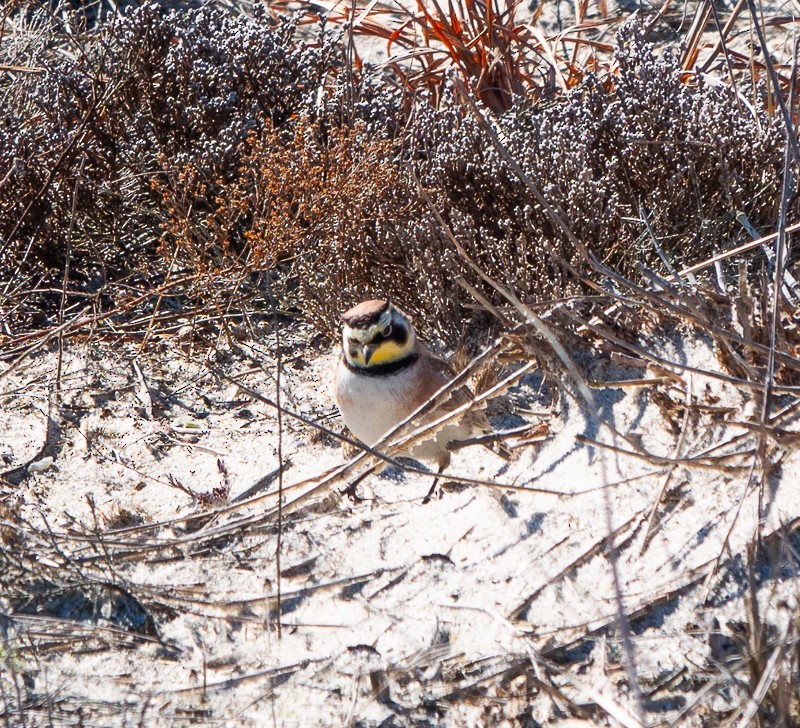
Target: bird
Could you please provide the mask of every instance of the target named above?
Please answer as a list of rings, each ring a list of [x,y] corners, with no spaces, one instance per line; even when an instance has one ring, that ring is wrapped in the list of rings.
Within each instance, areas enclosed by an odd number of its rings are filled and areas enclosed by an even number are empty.
[[[342,322],[342,353],[338,364],[335,386],[335,399],[345,424],[351,433],[368,447],[372,447],[455,377],[452,366],[432,353],[417,336],[410,317],[388,299],[371,299],[362,302],[340,315]],[[418,460],[432,461],[437,465],[439,475],[450,464],[451,452],[449,445],[455,441],[463,441],[477,433],[485,434],[493,431],[484,411],[469,410],[457,420],[449,422],[430,437],[412,445],[409,452],[401,453]],[[421,418],[421,424],[430,422],[474,399],[468,387],[463,385],[454,388],[446,400]]]

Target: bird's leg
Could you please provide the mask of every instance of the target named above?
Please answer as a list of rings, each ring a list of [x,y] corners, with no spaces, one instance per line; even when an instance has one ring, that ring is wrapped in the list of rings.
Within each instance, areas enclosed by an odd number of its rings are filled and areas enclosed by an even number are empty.
[[[434,479],[430,489],[427,494],[422,501],[423,504],[427,504],[431,499],[435,491],[441,475],[444,469],[445,465],[441,465],[438,469],[437,474]]]
[[[360,502],[364,499],[356,494],[356,488],[367,476],[371,474],[372,470],[369,469],[358,476],[343,489],[340,491],[341,495],[346,495],[354,502]]]
[[[421,503],[427,504],[431,499],[435,491],[441,475],[445,468],[449,465],[451,457],[448,449],[440,458],[439,457],[437,474],[429,491]]]

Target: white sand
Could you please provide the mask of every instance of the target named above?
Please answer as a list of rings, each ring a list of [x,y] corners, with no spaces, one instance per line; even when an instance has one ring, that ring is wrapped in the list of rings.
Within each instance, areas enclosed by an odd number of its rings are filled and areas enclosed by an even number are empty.
[[[450,473],[519,488],[447,487],[441,497],[422,505],[432,479],[393,471],[368,477],[359,487],[361,503],[338,495],[344,483],[324,488],[284,517],[281,549],[282,635],[276,634],[276,527],[273,519],[246,530],[233,521],[266,515],[277,503],[273,495],[232,510],[203,527],[225,532],[217,541],[178,524],[105,536],[105,550],[95,536],[126,524],[149,524],[198,513],[203,507],[168,480],[204,494],[223,484],[217,461],[225,462],[233,498],[277,466],[278,430],[274,411],[209,375],[168,340],[138,362],[152,399],[150,403],[132,364],[137,347],[131,343],[112,352],[103,344],[70,347],[64,358],[60,447],[51,466],[3,489],[0,516],[22,528],[11,554],[28,553],[37,575],[63,587],[35,605],[5,593],[0,599],[8,645],[0,645],[1,683],[0,705],[16,702],[15,681],[32,715],[76,716],[79,704],[88,725],[181,724],[194,720],[205,725],[519,725],[565,721],[575,711],[536,682],[551,682],[579,704],[599,703],[613,712],[636,714],[622,665],[611,571],[606,550],[608,504],[620,547],[619,570],[626,612],[633,617],[633,644],[648,722],[675,720],[712,681],[731,642],[710,633],[714,621],[727,639],[744,621],[745,549],[758,530],[759,464],[749,481],[756,439],[736,424],[754,415],[749,392],[676,366],[676,386],[594,389],[603,419],[652,455],[692,459],[707,448],[744,436],[712,454],[743,451],[719,467],[657,463],[576,442],[580,434],[630,451],[633,445],[594,427],[583,405],[562,390],[551,417],[528,414],[548,411],[554,390],[532,374],[501,400],[509,416],[495,423],[546,422],[551,433],[544,443],[519,448],[510,464],[479,445],[455,452]],[[55,379],[56,353],[39,353],[0,381],[0,452],[10,469],[36,457],[45,442],[47,400]],[[300,331],[294,343],[302,357],[285,363],[283,404],[312,419],[333,413],[328,379],[337,353],[311,351]],[[282,441],[286,486],[320,475],[347,459],[336,441],[286,417]],[[785,450],[763,493],[761,536],[766,539],[800,512],[797,450]],[[780,631],[797,600],[797,572],[771,573],[762,564],[757,591],[764,619]],[[660,342],[662,356],[712,372],[722,369],[710,344],[685,334]],[[742,703],[742,693],[715,689],[684,722],[699,725],[704,714]],[[589,371],[594,379],[654,376],[653,372],[624,370],[598,358]],[[241,381],[274,399],[274,378],[259,372],[244,375]],[[253,368],[237,352],[220,366],[233,375]],[[645,549],[648,520],[666,482],[654,536]],[[669,395],[678,409],[659,407],[655,391]],[[156,626],[151,637],[140,620],[147,611]],[[289,503],[304,489],[286,490]],[[684,401],[694,405],[684,423]]]

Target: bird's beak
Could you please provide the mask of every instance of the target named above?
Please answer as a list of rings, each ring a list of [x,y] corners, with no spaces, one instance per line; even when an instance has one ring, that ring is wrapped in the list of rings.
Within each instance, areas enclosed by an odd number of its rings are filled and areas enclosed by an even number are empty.
[[[365,366],[366,364],[367,366],[375,351],[375,348],[371,345],[367,344],[362,347],[362,353]]]

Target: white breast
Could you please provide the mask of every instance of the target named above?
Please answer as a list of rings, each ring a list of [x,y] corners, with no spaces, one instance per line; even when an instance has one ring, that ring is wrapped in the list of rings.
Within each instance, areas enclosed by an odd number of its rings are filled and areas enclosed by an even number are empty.
[[[392,375],[376,377],[353,372],[340,360],[337,375],[336,399],[344,421],[351,433],[368,446],[372,446],[413,412],[422,403],[416,398],[409,394],[419,389],[418,377],[422,372],[416,365]],[[423,440],[414,445],[407,454],[418,459],[435,461],[441,468],[449,462],[450,456],[445,444],[450,441],[464,439],[470,436],[472,428],[463,421],[440,428],[433,439]],[[440,413],[434,412],[422,418],[423,422],[436,418]]]
[[[385,376],[368,376],[351,371],[341,360],[337,372],[336,399],[344,421],[348,428],[356,437],[367,445],[372,446],[417,408],[409,396],[409,388],[413,378],[408,369]]]

